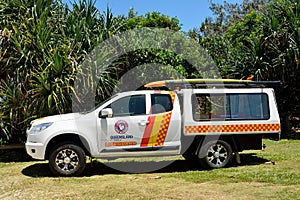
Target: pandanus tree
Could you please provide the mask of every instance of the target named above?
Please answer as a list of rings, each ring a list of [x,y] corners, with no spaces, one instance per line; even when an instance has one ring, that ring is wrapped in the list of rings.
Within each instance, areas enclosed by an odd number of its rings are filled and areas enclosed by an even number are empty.
[[[89,0],[81,0],[73,4],[71,9],[66,5],[59,1],[49,0],[0,0],[0,73],[0,143],[4,141],[13,142],[17,142],[24,141],[26,125],[34,118],[54,114],[70,112],[72,107],[71,96],[74,91],[73,84],[81,62],[83,61],[85,57],[94,47],[107,38],[118,31],[122,25],[122,20],[116,20],[109,9],[103,14],[95,7],[95,1]]]

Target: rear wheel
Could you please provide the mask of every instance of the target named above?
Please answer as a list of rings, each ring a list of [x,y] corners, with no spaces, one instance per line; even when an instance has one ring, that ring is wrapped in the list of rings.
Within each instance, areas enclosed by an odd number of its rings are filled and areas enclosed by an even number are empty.
[[[219,141],[211,141],[207,143],[201,148],[200,149],[198,156],[200,163],[204,168],[208,168],[212,169],[217,168],[221,168],[229,165],[232,161],[233,155],[231,146],[226,142],[222,140],[217,140]]]
[[[50,169],[55,175],[66,176],[74,176],[79,175],[84,171],[86,164],[86,156],[84,150],[80,147],[74,144],[62,144],[53,148],[51,152],[50,151],[49,161],[49,165]]]

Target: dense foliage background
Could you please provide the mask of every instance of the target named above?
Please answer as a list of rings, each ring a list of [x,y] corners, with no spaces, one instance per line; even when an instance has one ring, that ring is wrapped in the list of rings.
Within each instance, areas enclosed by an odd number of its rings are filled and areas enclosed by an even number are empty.
[[[201,45],[207,49],[217,65],[223,77],[243,79],[253,76],[255,80],[282,80],[283,88],[277,90],[278,103],[283,123],[283,129],[285,134],[295,129],[297,124],[290,123],[300,115],[299,77],[300,53],[300,0],[245,0],[241,5],[225,3],[221,5],[217,5],[211,2],[211,9],[215,14],[213,18],[208,18],[200,26],[186,33],[182,31],[179,20],[156,12],[139,15],[133,9],[129,10],[127,15],[114,16],[108,7],[104,13],[96,9],[94,0],[80,0],[73,4],[72,8],[58,0],[0,0],[0,144],[24,142],[26,136],[25,130],[31,120],[38,117],[55,114],[71,112],[71,96],[74,91],[74,80],[78,69],[85,56],[103,41],[115,34],[138,27],[157,27],[180,32],[187,37],[194,39]],[[126,54],[110,67],[110,72],[107,76],[100,80],[98,90],[98,101],[105,99],[110,93],[114,85],[122,75],[133,67],[150,62],[155,58],[155,62],[170,66],[184,76],[188,78],[197,76],[189,64],[179,55],[167,51],[151,49]]]

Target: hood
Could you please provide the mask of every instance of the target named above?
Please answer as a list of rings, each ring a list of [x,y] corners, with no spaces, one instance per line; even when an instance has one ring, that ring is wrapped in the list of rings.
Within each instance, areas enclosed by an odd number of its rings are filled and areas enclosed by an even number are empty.
[[[53,122],[62,121],[73,120],[77,119],[82,115],[79,113],[71,113],[67,114],[64,114],[51,116],[40,118],[37,119],[32,121],[31,124],[32,125],[36,125],[44,123]]]

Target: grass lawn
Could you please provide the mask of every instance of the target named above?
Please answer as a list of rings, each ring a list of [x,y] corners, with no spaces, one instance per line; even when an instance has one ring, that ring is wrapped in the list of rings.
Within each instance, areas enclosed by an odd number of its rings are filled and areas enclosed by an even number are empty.
[[[166,158],[175,160],[172,164],[158,171],[150,173],[135,174],[123,173],[108,167],[102,162],[94,161],[92,168],[89,164],[86,169],[86,173],[81,177],[64,178],[60,177],[53,177],[49,172],[47,162],[41,161],[31,161],[23,151],[18,151],[0,152],[0,199],[190,199],[265,199],[300,199],[300,140],[286,140],[276,141],[264,140],[267,147],[264,151],[246,151],[241,154],[242,164],[228,168],[213,170],[201,170],[196,163],[186,161],[180,157]],[[165,162],[163,157],[159,160],[147,159],[119,159],[115,161],[109,161],[126,165],[130,160],[137,166],[146,166],[148,162]]]

